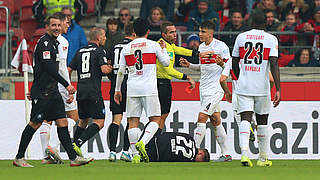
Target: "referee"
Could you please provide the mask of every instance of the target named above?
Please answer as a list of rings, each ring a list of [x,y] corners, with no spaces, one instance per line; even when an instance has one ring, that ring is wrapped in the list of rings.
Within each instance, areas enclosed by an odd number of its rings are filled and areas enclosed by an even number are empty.
[[[187,56],[198,56],[198,52],[194,50],[190,50],[182,47],[177,47],[174,43],[176,40],[177,35],[176,32],[176,28],[172,22],[167,21],[163,22],[160,28],[161,30],[161,34],[162,38],[160,38],[158,42],[162,40],[166,43],[166,48],[168,53],[170,57],[170,63],[168,67],[164,67],[158,60],[157,63],[157,80],[158,94],[160,102],[161,108],[161,120],[159,128],[156,135],[160,134],[164,126],[167,117],[170,111],[171,105],[172,90],[171,81],[173,77],[177,79],[183,80],[187,80],[190,84],[190,88],[191,90],[195,87],[195,83],[193,79],[189,76],[178,71],[174,68],[175,54]]]
[[[61,22],[60,17],[53,15],[47,18],[46,23],[46,27],[47,31],[45,35],[40,38],[34,52],[34,77],[33,84],[31,88],[31,95],[32,105],[30,121],[22,133],[18,152],[13,162],[13,165],[19,167],[33,167],[24,160],[25,151],[32,138],[33,135],[40,126],[44,120],[56,122],[58,135],[60,141],[67,153],[70,160],[70,166],[77,166],[84,165],[94,160],[90,158],[85,158],[77,156],[72,146],[70,137],[68,131],[68,123],[65,112],[64,103],[58,89],[57,82],[61,83],[67,90],[71,94],[75,93],[75,88],[64,79],[58,72],[59,67],[58,54],[58,47],[59,43],[57,40],[61,30]]]

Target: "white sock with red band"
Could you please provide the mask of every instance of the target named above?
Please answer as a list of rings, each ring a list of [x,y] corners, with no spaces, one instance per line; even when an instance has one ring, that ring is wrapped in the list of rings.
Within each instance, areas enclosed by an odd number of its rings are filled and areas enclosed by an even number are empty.
[[[239,141],[242,155],[248,156],[249,143],[250,129],[251,124],[246,120],[242,120],[240,123],[239,130]]]
[[[141,134],[141,130],[138,128],[130,128],[132,129],[128,129],[128,138],[130,143],[130,147],[132,151],[133,156],[136,155],[138,155],[139,154],[135,146],[135,145],[138,141]]]
[[[266,125],[258,125],[257,128],[257,136],[259,151],[259,159],[260,159],[264,160],[268,158],[267,155],[268,145],[269,147],[268,141],[269,143],[268,138],[268,126]]]
[[[197,126],[194,132],[195,132],[194,135],[195,142],[196,144],[196,148],[200,148],[200,146],[206,133],[206,123],[197,123]]]
[[[221,125],[223,124],[221,124],[216,127],[214,127],[216,139],[220,147],[222,155],[230,155],[228,151],[227,144],[227,135],[223,126]]]
[[[49,157],[48,156],[45,152],[46,149],[49,143],[50,137],[51,125],[45,122],[43,122],[39,129],[40,134],[41,148],[42,146],[43,158]]]

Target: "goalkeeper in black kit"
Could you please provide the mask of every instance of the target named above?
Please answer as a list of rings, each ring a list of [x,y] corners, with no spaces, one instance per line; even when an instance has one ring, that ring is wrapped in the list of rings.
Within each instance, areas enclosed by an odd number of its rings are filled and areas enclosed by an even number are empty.
[[[146,150],[150,160],[150,162],[209,162],[210,158],[209,153],[207,149],[196,148],[194,139],[189,135],[185,133],[165,132],[151,139],[149,143],[146,146]]]

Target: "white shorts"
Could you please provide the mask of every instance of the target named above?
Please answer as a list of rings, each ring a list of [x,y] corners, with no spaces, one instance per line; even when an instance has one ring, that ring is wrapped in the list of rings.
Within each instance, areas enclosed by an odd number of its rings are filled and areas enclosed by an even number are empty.
[[[75,97],[72,103],[68,104],[66,101],[68,100],[69,96],[69,94],[65,87],[63,87],[63,86],[59,84],[58,87],[60,93],[62,97],[65,107],[65,111],[69,111],[76,110],[77,108],[76,102],[75,101]]]
[[[144,109],[147,117],[157,116],[161,116],[161,111],[160,104],[159,100],[158,95],[151,95],[153,96],[134,97],[127,96],[126,115],[128,117],[141,117],[142,111],[142,109]]]
[[[238,111],[238,105],[237,98],[237,94],[236,93],[232,93],[232,108],[234,111]]]
[[[201,107],[201,111],[199,111],[205,114],[210,115],[211,115],[216,112],[220,112],[220,108],[219,104],[222,99],[224,95],[224,93],[220,92],[218,92],[214,94],[209,96],[201,96],[200,99]]]
[[[257,114],[261,115],[265,114],[269,114],[270,109],[271,101],[269,96],[249,96],[239,95],[238,93],[237,97],[238,105],[238,109],[239,113],[247,111],[251,111]]]

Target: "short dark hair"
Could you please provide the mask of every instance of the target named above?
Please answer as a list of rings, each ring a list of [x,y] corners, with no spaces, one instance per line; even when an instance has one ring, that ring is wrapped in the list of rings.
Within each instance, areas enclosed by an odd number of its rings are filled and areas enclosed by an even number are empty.
[[[214,31],[216,27],[216,25],[213,21],[207,20],[203,22],[200,24],[200,25],[201,28],[205,28],[210,29]]]
[[[149,31],[149,26],[146,20],[141,18],[136,18],[138,19],[134,20],[133,25],[134,31],[138,37],[141,37],[147,34],[148,29]]]
[[[125,36],[131,36],[132,34],[133,33],[134,33],[133,23],[131,22],[130,21],[127,25],[126,24],[124,28]]]
[[[106,24],[108,25],[111,24],[118,25],[118,22],[116,18],[110,18],[108,19]]]
[[[174,26],[174,24],[172,22],[168,21],[164,21],[161,25],[160,27],[161,33],[167,33],[168,32],[167,27],[170,26]]]
[[[53,14],[58,17],[59,17],[60,20],[63,21],[65,20],[67,16],[63,13],[61,12],[57,12]]]
[[[274,15],[275,15],[275,11],[271,9],[265,9],[264,12],[266,14],[272,12],[273,14]]]
[[[243,16],[242,11],[240,9],[236,8],[237,9],[233,9],[231,12],[231,16],[233,16],[234,13],[240,13],[243,18]]]
[[[49,26],[50,24],[50,20],[53,19],[57,19],[61,20],[60,17],[54,14],[49,16],[48,16],[45,21],[45,25]]]
[[[210,160],[210,155],[207,149],[203,148],[205,149],[201,149],[204,151],[204,155],[203,160],[205,162],[209,162]]]
[[[252,27],[259,27],[261,28],[265,26],[267,18],[266,19],[266,14],[261,11],[256,11],[258,12],[252,13],[251,17],[252,15]]]

